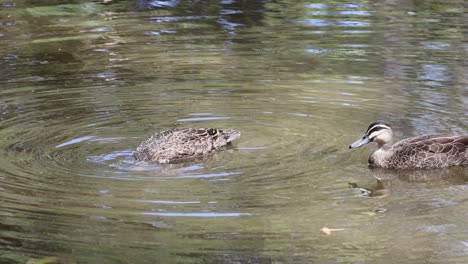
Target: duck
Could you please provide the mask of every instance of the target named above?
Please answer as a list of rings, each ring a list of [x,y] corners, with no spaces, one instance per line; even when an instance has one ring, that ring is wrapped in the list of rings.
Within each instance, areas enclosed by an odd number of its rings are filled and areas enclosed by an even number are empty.
[[[171,128],[153,134],[139,145],[134,153],[135,159],[139,161],[147,161],[161,163],[173,163],[204,156],[232,144],[232,142],[240,138],[241,133],[237,130],[231,129],[201,128]]]
[[[373,142],[377,143],[377,148],[368,159],[368,163],[370,167],[393,169],[432,169],[443,168],[453,166],[468,166],[468,136],[439,134],[434,134],[418,136],[405,139],[393,144],[393,134],[392,127],[386,122],[382,120],[377,120],[369,125],[363,136],[355,142],[348,146],[352,149],[358,148],[366,144]]]

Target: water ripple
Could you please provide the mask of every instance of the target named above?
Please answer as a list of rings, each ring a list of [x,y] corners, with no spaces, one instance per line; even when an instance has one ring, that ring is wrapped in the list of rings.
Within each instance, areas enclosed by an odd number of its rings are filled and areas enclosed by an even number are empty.
[[[184,213],[166,212],[162,213],[150,212],[145,212],[144,215],[157,216],[178,217],[212,217],[216,218],[221,217],[237,217],[246,216],[250,216],[253,214],[245,213],[233,213],[235,212],[229,213],[216,213],[212,212],[206,213],[199,212],[201,213]]]

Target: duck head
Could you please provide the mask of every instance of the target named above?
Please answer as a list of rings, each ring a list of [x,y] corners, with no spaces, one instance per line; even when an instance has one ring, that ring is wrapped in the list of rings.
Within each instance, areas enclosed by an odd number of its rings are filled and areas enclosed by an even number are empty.
[[[379,146],[379,148],[388,143],[392,141],[393,135],[392,129],[390,125],[383,121],[379,120],[370,124],[363,136],[355,142],[348,147],[351,149],[358,148],[368,143],[372,142],[376,142]]]

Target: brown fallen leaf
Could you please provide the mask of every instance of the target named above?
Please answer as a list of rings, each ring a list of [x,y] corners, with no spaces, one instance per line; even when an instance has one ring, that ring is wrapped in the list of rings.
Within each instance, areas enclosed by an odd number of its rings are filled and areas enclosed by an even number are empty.
[[[363,214],[371,216],[375,216],[376,214],[376,212],[363,212]]]
[[[327,235],[331,235],[331,232],[337,231],[341,231],[345,230],[341,228],[336,229],[325,227],[321,228],[320,230]]]

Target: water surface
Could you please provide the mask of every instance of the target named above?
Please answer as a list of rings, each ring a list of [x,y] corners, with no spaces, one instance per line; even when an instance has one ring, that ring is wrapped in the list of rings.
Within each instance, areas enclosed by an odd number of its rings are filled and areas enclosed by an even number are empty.
[[[429,172],[396,172],[369,170],[365,163],[374,145],[349,152],[347,146],[358,138],[372,120],[383,119],[391,123],[398,138],[430,133],[468,133],[468,100],[464,9],[461,1],[384,1],[379,3],[363,1],[300,2],[286,1],[64,1],[0,1],[0,178],[1,218],[0,253],[33,258],[57,257],[66,263],[468,263],[467,170],[458,168]],[[208,158],[181,164],[163,165],[135,162],[132,152],[149,133],[171,127],[206,127],[235,128],[243,134],[233,148]],[[327,236],[319,230],[324,227],[342,229]]]

